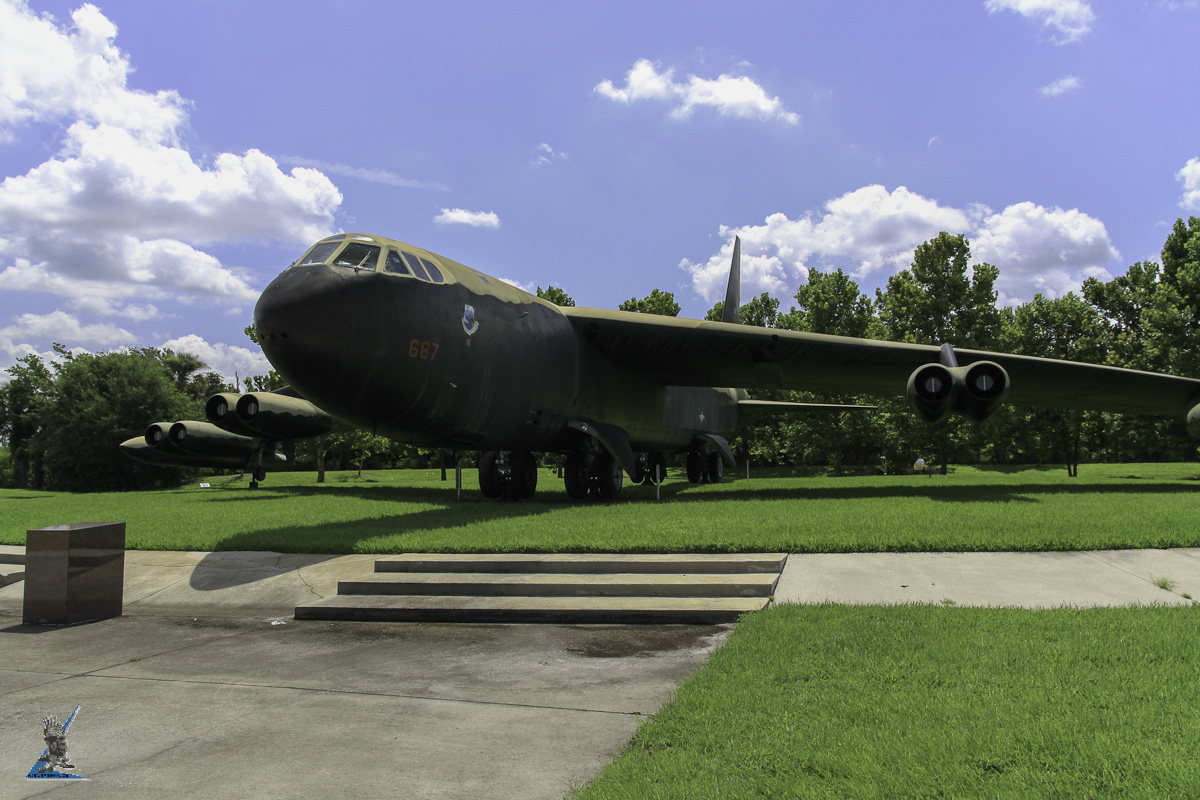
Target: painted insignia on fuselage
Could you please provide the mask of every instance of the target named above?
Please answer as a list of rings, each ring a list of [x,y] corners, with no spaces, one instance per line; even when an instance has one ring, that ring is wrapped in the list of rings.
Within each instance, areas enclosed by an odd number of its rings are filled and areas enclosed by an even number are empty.
[[[475,311],[473,306],[469,305],[464,305],[464,310],[462,320],[462,326],[468,337],[478,330],[479,323],[475,317]]]

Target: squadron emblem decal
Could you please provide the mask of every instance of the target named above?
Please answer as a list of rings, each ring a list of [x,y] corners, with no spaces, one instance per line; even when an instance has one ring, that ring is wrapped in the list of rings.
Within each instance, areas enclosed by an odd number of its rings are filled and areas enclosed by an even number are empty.
[[[468,337],[478,330],[479,323],[475,316],[475,310],[470,304],[464,306],[462,321],[462,326]]]
[[[78,704],[65,722],[60,724],[56,715],[47,716],[43,722],[43,737],[46,744],[46,749],[27,775],[27,779],[68,779],[87,780],[84,776],[63,772],[63,770],[77,768],[70,761],[66,738],[67,730],[80,710]]]

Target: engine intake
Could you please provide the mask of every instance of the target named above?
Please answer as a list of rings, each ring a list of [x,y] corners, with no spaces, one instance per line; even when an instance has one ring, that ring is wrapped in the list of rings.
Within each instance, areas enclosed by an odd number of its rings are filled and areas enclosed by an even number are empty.
[[[981,361],[965,366],[948,367],[938,363],[927,364],[915,369],[908,381],[907,395],[911,405],[921,418],[931,424],[942,422],[953,413],[961,413],[977,421],[984,420],[998,409],[1008,394],[1010,384],[1008,374],[998,363],[987,361]]]

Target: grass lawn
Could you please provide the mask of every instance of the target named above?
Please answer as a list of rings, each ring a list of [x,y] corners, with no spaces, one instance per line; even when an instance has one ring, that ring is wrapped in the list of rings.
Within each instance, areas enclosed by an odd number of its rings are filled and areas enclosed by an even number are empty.
[[[625,752],[575,796],[576,800],[650,798],[1200,798],[1200,761],[1194,755],[1200,736],[1200,675],[1194,659],[1200,647],[1200,610],[1195,607],[1017,610],[903,606],[783,606],[743,617],[728,642],[679,688],[675,700],[642,726]]]
[[[463,501],[457,502],[453,479],[441,483],[437,470],[380,471],[356,479],[352,473],[331,473],[327,484],[317,485],[313,473],[276,473],[255,490],[226,478],[210,478],[211,489],[192,484],[178,489],[136,493],[84,494],[0,490],[0,543],[22,544],[26,529],[82,521],[125,521],[130,549],[197,550],[265,550],[314,553],[465,552],[696,552],[751,551],[826,552],[1044,550],[1200,546],[1200,470],[1192,464],[1082,465],[1079,478],[1069,478],[1062,468],[957,469],[948,476],[799,477],[763,470],[717,485],[691,485],[674,473],[656,502],[654,487],[627,486],[620,501],[611,505],[571,503],[551,470],[540,470],[540,490],[533,502],[507,503],[482,500],[477,490],[474,470],[464,470]]]
[[[675,699],[642,727],[630,747],[577,796],[582,799],[613,798],[1200,797],[1200,668],[1200,605],[1181,607],[1036,611],[925,606],[870,607],[782,606],[745,616],[722,648],[680,688]],[[1200,469],[1188,464],[1083,465],[1073,480],[1060,468],[959,468],[946,477],[802,477],[767,469],[715,486],[692,486],[673,473],[658,502],[652,487],[627,487],[618,504],[572,504],[548,469],[540,472],[541,491],[534,502],[502,503],[480,499],[473,470],[465,470],[463,499],[431,469],[331,475],[319,486],[311,473],[272,474],[259,490],[222,478],[167,491],[92,495],[0,490],[0,543],[23,544],[25,529],[81,521],[126,521],[129,548],[172,550],[266,550],[315,553],[578,551],[675,552],[758,551],[810,552],[1044,550],[1200,546]]]

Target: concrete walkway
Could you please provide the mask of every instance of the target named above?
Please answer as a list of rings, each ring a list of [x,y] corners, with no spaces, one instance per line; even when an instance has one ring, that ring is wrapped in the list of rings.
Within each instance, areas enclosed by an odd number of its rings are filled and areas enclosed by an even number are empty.
[[[675,687],[725,640],[730,626],[596,626],[373,623],[332,623],[291,619],[295,605],[336,593],[337,582],[371,574],[374,557],[229,553],[127,552],[124,617],[65,629],[21,625],[22,581],[0,588],[0,796],[18,798],[60,791],[58,785],[24,779],[44,747],[40,721],[51,712],[64,719],[77,704],[83,706],[69,733],[70,753],[94,798],[384,796],[420,798],[558,798],[592,777],[628,742],[638,724],[669,699]],[[1200,598],[1200,549],[1088,553],[820,555],[791,556],[776,591],[776,602],[935,603],[1030,606],[1186,603],[1185,592]],[[1154,585],[1160,578],[1174,583],[1173,591]]]

